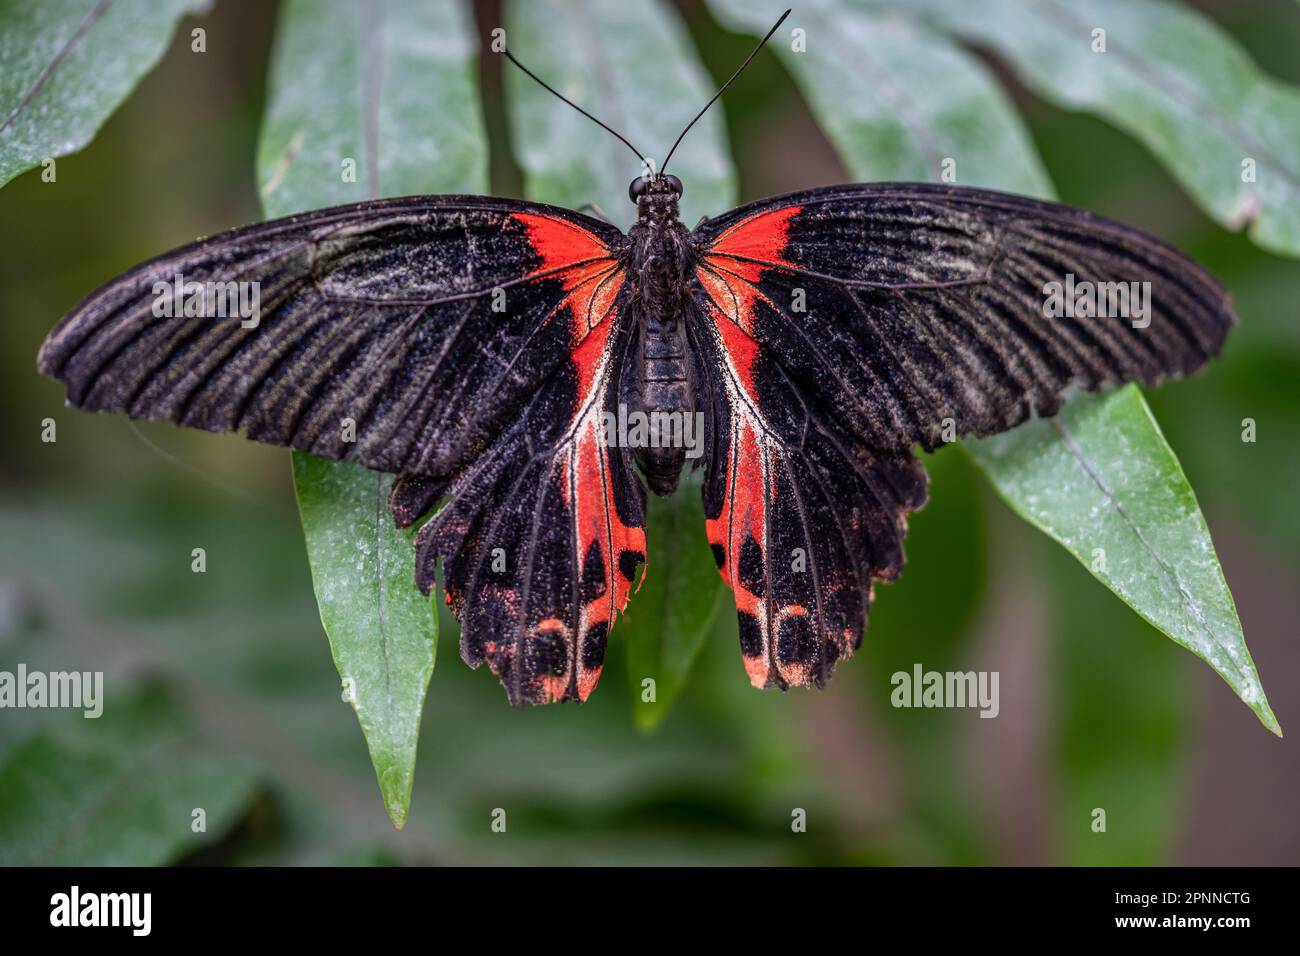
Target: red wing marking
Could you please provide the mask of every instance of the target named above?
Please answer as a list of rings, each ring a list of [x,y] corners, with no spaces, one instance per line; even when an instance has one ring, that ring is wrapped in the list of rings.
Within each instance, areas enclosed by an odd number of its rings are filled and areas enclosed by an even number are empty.
[[[616,256],[600,238],[578,225],[563,219],[527,213],[514,213],[513,217],[525,226],[530,243],[542,264],[529,275],[539,277],[552,276],[560,280],[569,297],[575,348],[592,326],[604,320],[620,284],[595,281],[617,264]]]
[[[788,239],[790,221],[802,211],[803,206],[786,206],[751,215],[729,227],[716,238],[707,253],[714,256],[735,256],[788,265],[783,256]]]
[[[632,582],[620,572],[625,565],[624,554],[637,555],[643,562],[647,547],[644,528],[626,524],[620,519],[616,503],[615,470],[624,467],[618,449],[607,447],[604,436],[605,397],[612,368],[611,331],[615,324],[611,313],[610,320],[595,328],[573,355],[583,385],[571,441],[561,460],[561,477],[566,503],[573,512],[579,582],[586,582],[597,576],[603,581],[603,592],[585,597],[579,612],[579,648],[585,647],[593,634],[604,641],[618,614],[626,608]],[[599,680],[600,666],[586,666],[581,654],[571,655],[570,682],[580,700],[585,700]],[[600,562],[598,567],[588,569],[588,561]]]
[[[765,424],[753,372],[763,349],[755,337],[756,305],[761,301],[778,311],[758,286],[763,270],[790,264],[784,257],[790,221],[802,210],[798,205],[755,214],[724,231],[708,249],[696,275],[708,299],[707,310],[725,367],[725,387],[731,412],[731,435],[727,460],[713,466],[723,468],[725,493],[720,515],[706,520],[706,533],[716,555],[720,555],[719,572],[733,592],[741,626],[743,658],[748,677],[755,687],[802,685],[814,683],[809,663],[781,660],[776,647],[777,636],[788,618],[807,617],[809,611],[800,604],[777,605],[764,599],[769,583],[769,506],[791,490],[780,487],[778,477],[789,473],[783,448],[773,440]],[[844,634],[843,654],[851,653],[856,635]]]
[[[540,687],[546,699],[588,698],[600,676],[604,642],[618,614],[626,607],[631,583],[621,572],[632,555],[643,562],[646,548],[644,528],[624,523],[618,514],[615,472],[623,467],[618,450],[605,447],[602,415],[613,369],[615,332],[618,319],[617,298],[624,281],[622,266],[605,243],[583,227],[560,218],[516,212],[515,218],[526,226],[529,239],[542,264],[532,274],[561,281],[566,292],[571,339],[571,357],[578,381],[568,442],[557,451],[556,461],[563,499],[574,520],[574,549],[580,598],[576,634],[559,618],[547,618],[533,629],[561,635],[570,648],[565,673],[544,678]],[[600,655],[585,653],[593,641],[601,645]]]
[[[752,389],[752,363],[759,351],[756,343],[736,327],[736,323],[715,304],[708,306],[729,372],[725,386],[732,411],[729,453],[723,466],[725,494],[721,512],[716,518],[706,518],[706,535],[716,555],[723,555],[718,571],[732,590],[742,629],[751,629],[753,639],[746,645],[756,652],[743,657],[748,678],[755,687],[788,686],[789,681],[778,669],[773,642],[774,625],[762,594],[764,588],[752,574],[741,574],[742,563],[765,567],[767,560],[767,509],[775,493],[770,456],[781,453],[770,445],[759,417]],[[753,561],[741,561],[750,554]]]
[[[752,394],[751,368],[759,346],[753,339],[754,305],[760,299],[768,301],[757,285],[765,266],[750,259],[778,265],[793,265],[784,259],[790,221],[802,208],[797,206],[778,209],[750,216],[723,232],[705,253],[704,264],[697,271],[697,277],[717,309],[723,314],[733,328],[720,328],[726,350],[745,389]]]

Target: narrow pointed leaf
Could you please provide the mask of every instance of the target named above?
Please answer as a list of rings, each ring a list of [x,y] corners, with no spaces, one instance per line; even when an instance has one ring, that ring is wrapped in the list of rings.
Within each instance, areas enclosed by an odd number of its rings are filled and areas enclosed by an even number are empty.
[[[712,561],[705,531],[699,472],[686,477],[672,498],[652,497],[647,506],[647,549],[654,561],[654,573],[646,576],[619,627],[628,646],[628,672],[637,726],[646,731],[655,730],[664,719],[682,690],[706,638],[714,632],[727,601]]]
[[[1204,519],[1182,471],[1135,385],[1100,397],[1085,397],[1069,403],[1056,418],[1034,421],[1011,432],[966,445],[1014,510],[1057,540],[1137,612],[1174,640],[1210,664],[1273,733],[1281,731],[1264,695]]]
[[[474,43],[467,14],[454,0],[394,0],[380,4],[294,1],[283,8],[271,71],[270,100],[257,161],[260,190],[268,217],[395,194],[485,192],[486,153],[475,80]],[[412,531],[397,531],[385,506],[392,479],[348,463],[332,463],[294,452],[294,477],[318,603],[343,685],[343,696],[357,711],[389,815],[400,829],[409,811],[420,719],[436,651],[436,620],[429,601],[415,588]]]
[[[436,654],[436,618],[430,601],[414,587],[414,547],[411,529],[397,530],[384,507],[393,478],[357,466],[336,464],[304,453],[293,455],[293,473],[317,602],[341,681],[341,699],[356,709],[387,810],[400,830],[409,809],[421,713]]]
[[[45,161],[84,149],[110,115],[162,57],[182,16],[206,13],[211,0],[151,0],[145,3],[128,0],[0,0],[0,131],[0,186]]]

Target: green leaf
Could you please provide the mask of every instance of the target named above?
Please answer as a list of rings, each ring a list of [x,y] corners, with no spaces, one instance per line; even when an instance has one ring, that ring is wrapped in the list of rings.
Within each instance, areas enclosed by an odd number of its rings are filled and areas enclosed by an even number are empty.
[[[1151,396],[1171,443],[1179,448],[1188,471],[1196,475],[1200,494],[1214,509],[1216,501],[1249,521],[1252,528],[1296,562],[1300,560],[1300,497],[1294,493],[1300,482],[1300,404],[1295,401],[1294,383],[1300,380],[1300,343],[1294,342],[1294,325],[1273,329],[1263,320],[1276,302],[1291,296],[1295,277],[1262,291],[1266,295],[1256,312],[1249,303],[1258,296],[1248,282],[1233,283],[1233,296],[1243,314],[1251,314],[1253,320],[1235,329],[1231,355],[1217,374],[1175,392]],[[1257,429],[1257,441],[1241,440],[1248,427]],[[1232,442],[1230,451],[1225,450],[1224,441]],[[1285,320],[1285,309],[1276,314]]]
[[[674,11],[664,4],[634,5],[608,0],[575,5],[534,1],[507,4],[507,40],[510,50],[547,82],[623,134],[651,158],[660,158],[687,122],[715,91]],[[629,675],[637,725],[647,730],[659,725],[682,688],[703,640],[710,634],[727,596],[705,541],[699,483],[688,478],[673,498],[650,500],[648,510],[646,583],[632,596],[626,617],[613,628],[611,638],[630,641]],[[508,107],[516,149],[529,197],[575,209],[594,202],[606,217],[621,225],[632,218],[627,187],[641,171],[640,162],[626,146],[506,64]],[[725,142],[721,106],[716,104],[693,128],[672,159],[671,170],[686,183],[682,216],[689,223],[706,214],[717,214],[735,204],[735,177]],[[641,703],[641,679],[656,679],[656,704]]]
[[[385,506],[393,478],[353,465],[339,465],[308,455],[293,455],[293,472],[317,601],[342,683],[342,698],[356,709],[389,815],[400,830],[409,810],[421,713],[436,654],[436,620],[431,603],[414,586],[414,529],[397,530]]]
[[[167,51],[175,26],[182,16],[206,13],[210,0],[153,0],[149,2],[112,3],[107,0],[0,0],[0,132],[0,186],[43,161],[84,149],[104,122]]]
[[[1084,530],[1077,512],[1079,490],[1096,489],[1099,481],[1150,503],[1174,495],[1183,509],[1121,508],[1118,498],[1101,498],[1086,527],[1106,525],[1129,530],[1109,542],[1110,567],[1125,567],[1124,576],[1098,575],[1113,591],[1173,639],[1200,654],[1222,674],[1271,731],[1279,732],[1249,659],[1236,615],[1196,500],[1177,461],[1136,388],[1128,388],[1121,399],[1101,399],[1105,417],[1087,413],[1099,400],[1080,396],[1054,423],[1034,422],[986,444],[970,442],[965,445],[1016,510],[1091,566],[1091,548],[1080,552],[1077,544]],[[876,158],[904,144],[904,161],[938,179],[938,174],[923,157],[942,151],[924,144],[939,144],[954,157],[983,157],[974,163],[958,158],[957,181],[1051,197],[1035,156],[1007,159],[991,180],[975,178],[990,174],[989,143],[1028,151],[1030,140],[978,62],[954,54],[946,40],[922,28],[897,27],[898,11],[891,4],[821,0],[798,17],[811,17],[807,43],[814,44],[831,32],[844,36],[903,30],[909,44],[907,57],[893,57],[885,42],[860,51],[853,71],[804,64],[831,54],[796,53],[786,41],[775,45],[809,91],[810,105],[830,130],[841,129],[834,137],[847,162],[865,175],[889,173],[890,166]],[[1168,590],[1132,586],[1137,580],[1168,581],[1171,571],[1210,590],[1192,592],[1192,603],[1217,609],[1189,622],[1181,615],[1193,613],[1183,600],[1170,604]],[[711,7],[756,31],[769,25],[779,4],[740,7],[734,0],[710,0]],[[846,124],[835,118],[838,103],[854,102],[853,115],[875,119]],[[1130,437],[1122,456],[1109,442],[1119,432]],[[949,97],[964,90],[961,114],[948,109]],[[892,111],[899,115],[906,135],[882,117]],[[1094,462],[1073,454],[1078,447],[1097,455]],[[1018,38],[1021,30],[1003,22],[1004,33]],[[1058,465],[1052,470],[1038,466],[1048,458]],[[933,7],[944,7],[940,0],[925,0]],[[791,30],[804,22],[793,16]]]
[[[269,83],[269,100],[257,156],[260,194],[268,217],[279,217],[311,209],[387,196],[487,191],[487,156],[476,81],[476,43],[466,11],[453,0],[391,0],[383,4],[358,4],[341,0],[290,0],[280,17]],[[344,180],[344,160],[356,161],[355,181]]]
[[[647,510],[647,552],[653,556],[654,570],[644,578],[619,627],[628,646],[628,674],[637,726],[644,731],[654,730],[664,720],[684,685],[706,638],[715,631],[719,617],[730,602],[712,561],[705,531],[700,472],[690,472],[670,499],[651,495]],[[644,700],[644,679],[654,680],[654,701]]]
[[[1300,141],[1300,89],[1266,76],[1233,39],[1211,21],[1184,6],[1152,0],[1006,0],[974,4],[961,0],[918,0],[903,7],[973,42],[993,48],[1031,89],[1060,106],[1092,112],[1144,143],[1215,220],[1228,229],[1246,228],[1257,245],[1278,253],[1300,257],[1300,159],[1294,146]],[[1105,30],[1106,52],[1094,52],[1094,30]],[[1243,162],[1253,161],[1254,181],[1244,181]]]
[[[283,9],[271,72],[270,99],[257,160],[260,190],[268,217],[394,194],[486,192],[486,148],[478,102],[471,25],[464,10],[451,0],[397,0],[381,5],[295,0]],[[357,711],[390,818],[401,829],[409,811],[420,719],[436,650],[436,616],[414,584],[413,532],[396,530],[385,506],[391,480],[349,463],[332,463],[294,452],[294,477],[318,603],[347,698]],[[351,160],[356,177],[344,176]]]
[[[218,752],[192,726],[187,714],[159,687],[123,698],[113,695],[105,704],[101,718],[86,719],[76,712],[57,719],[5,752],[0,767],[0,866],[144,866],[169,864],[220,838],[245,815],[258,789],[250,769]],[[195,809],[203,810],[205,831],[194,832]]]
[[[1051,195],[1051,184],[1009,99],[986,68],[972,54],[923,25],[892,12],[870,10],[847,0],[821,0],[797,5],[790,18],[772,41],[856,181],[938,181],[947,161],[959,181],[1043,196]],[[784,2],[757,4],[743,0],[710,0],[709,7],[725,25],[762,35],[784,8]],[[797,53],[790,30],[805,30],[806,49]],[[869,95],[845,96],[845,90],[861,90]]]
[[[1060,542],[1102,582],[1166,635],[1210,664],[1273,733],[1282,734],[1268,703],[1246,645],[1238,617],[1200,509],[1179,465],[1135,385],[1107,395],[1073,400],[1055,418],[1033,421],[1009,433],[965,444],[1016,512]]]
[[[629,4],[615,0],[593,0],[578,4],[531,0],[507,3],[507,42],[511,51],[547,82],[627,138],[657,165],[685,125],[715,91],[676,12],[663,3]],[[508,106],[516,152],[530,198],[575,208],[595,203],[613,223],[623,226],[634,218],[627,187],[641,171],[641,163],[625,145],[506,64]],[[735,203],[735,176],[726,143],[721,103],[716,105],[696,124],[671,159],[671,170],[687,184],[681,205],[683,220],[692,225],[700,216],[720,214]]]

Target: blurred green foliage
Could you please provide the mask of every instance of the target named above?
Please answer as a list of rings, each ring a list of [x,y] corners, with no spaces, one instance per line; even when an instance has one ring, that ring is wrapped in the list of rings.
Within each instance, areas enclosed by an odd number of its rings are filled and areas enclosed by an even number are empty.
[[[374,794],[373,772],[320,631],[284,453],[228,437],[138,425],[150,448],[124,420],[64,411],[60,387],[35,376],[34,353],[52,323],[90,289],[136,262],[202,234],[260,218],[252,173],[273,16],[224,2],[204,24],[210,53],[196,58],[181,39],[86,151],[60,160],[57,185],[29,172],[0,192],[0,371],[7,401],[0,407],[0,668],[105,670],[108,702],[100,722],[56,711],[0,711],[0,862],[433,863],[500,862],[731,863],[1290,862],[1300,847],[1300,825],[1288,819],[1300,792],[1300,764],[1290,743],[1271,740],[1220,681],[1121,605],[1074,562],[1007,512],[954,450],[932,457],[932,504],[912,518],[901,582],[879,588],[865,647],[823,694],[753,692],[740,667],[732,615],[721,615],[675,708],[655,735],[639,733],[620,680],[626,649],[615,630],[603,685],[586,706],[510,711],[494,679],[445,655],[430,684],[409,823],[396,834]],[[1208,373],[1149,396],[1208,516],[1261,673],[1277,673],[1273,702],[1283,726],[1294,726],[1296,572],[1300,562],[1300,407],[1295,392],[1300,355],[1294,300],[1300,267],[1212,224],[1140,145],[1097,120],[1050,107],[1010,85],[1062,200],[1142,225],[1198,257],[1232,290],[1243,322]],[[776,57],[762,56],[722,104],[743,199],[846,178]],[[889,676],[922,661],[927,669],[1000,669],[1003,712],[993,721],[971,712],[896,710],[888,706]],[[1275,77],[1300,82],[1293,3],[1202,4]],[[685,23],[715,80],[727,76],[753,39],[724,31],[700,4],[684,4]],[[496,193],[518,192],[496,78],[485,84]],[[1242,418],[1258,420],[1260,441],[1240,443]],[[207,573],[191,572],[191,548],[207,549]],[[40,442],[43,418],[57,420],[58,443]],[[790,832],[793,809],[807,810],[807,833]],[[1107,833],[1091,832],[1094,808],[1107,809]],[[508,811],[506,834],[489,829],[495,808]],[[207,809],[207,832],[192,832],[193,808]],[[443,648],[456,647],[454,622],[443,621]]]

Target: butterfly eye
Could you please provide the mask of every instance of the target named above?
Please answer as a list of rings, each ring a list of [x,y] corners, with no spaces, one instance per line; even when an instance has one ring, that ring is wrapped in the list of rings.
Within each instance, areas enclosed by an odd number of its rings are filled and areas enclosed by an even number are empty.
[[[633,203],[637,202],[639,197],[647,190],[650,181],[648,176],[639,176],[630,183],[629,190],[629,197]]]
[[[673,175],[665,175],[664,178],[676,193],[679,198],[683,192],[683,185],[680,179]]]

